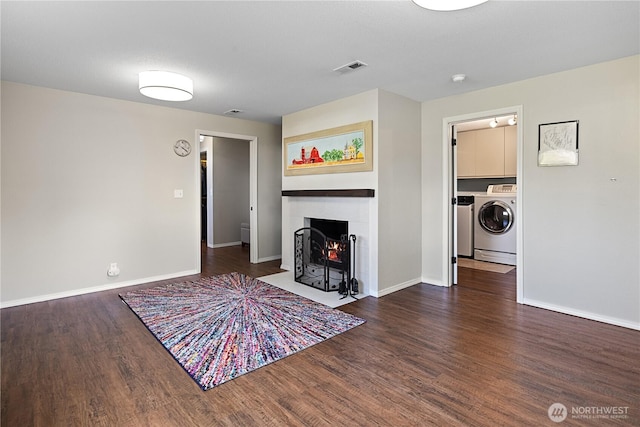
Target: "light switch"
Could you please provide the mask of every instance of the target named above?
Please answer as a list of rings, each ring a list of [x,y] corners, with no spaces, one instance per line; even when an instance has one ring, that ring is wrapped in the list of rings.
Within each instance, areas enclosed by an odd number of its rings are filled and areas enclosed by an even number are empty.
[[[181,189],[174,189],[174,198],[183,198],[183,190]]]

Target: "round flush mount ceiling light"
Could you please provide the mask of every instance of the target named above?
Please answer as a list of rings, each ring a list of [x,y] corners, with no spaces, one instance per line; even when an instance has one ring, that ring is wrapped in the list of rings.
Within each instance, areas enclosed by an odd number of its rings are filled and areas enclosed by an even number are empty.
[[[464,9],[479,5],[489,0],[413,0],[413,2],[419,6],[430,10],[439,11],[452,11]]]
[[[182,75],[170,72],[162,71],[145,71],[139,73],[139,89],[141,94],[151,98],[168,101],[187,101],[193,99],[193,83],[192,79]]]
[[[466,79],[466,75],[464,74],[456,74],[451,76],[451,78],[453,82],[458,83],[462,82]]]

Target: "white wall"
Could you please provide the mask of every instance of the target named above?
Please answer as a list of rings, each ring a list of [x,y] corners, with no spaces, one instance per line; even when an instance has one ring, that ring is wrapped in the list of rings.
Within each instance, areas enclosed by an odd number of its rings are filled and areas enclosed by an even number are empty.
[[[224,244],[240,242],[240,224],[250,222],[249,201],[249,141],[225,138],[213,137],[213,194],[214,246]]]
[[[517,176],[522,193],[523,257],[522,273],[525,303],[629,327],[640,328],[640,135],[638,126],[640,90],[639,56],[626,58],[466,94],[422,103],[422,147],[423,277],[429,281],[443,281],[442,265],[443,247],[442,167],[443,149],[442,122],[444,118],[516,105],[523,105],[523,116],[518,119],[523,129],[523,167]],[[537,167],[538,124],[566,120],[580,120],[579,146],[580,164],[576,167]]]
[[[281,134],[280,127],[261,123],[6,82],[2,82],[1,175],[2,258],[1,263],[1,303],[6,306],[192,273],[199,269],[200,193],[198,146],[194,140],[196,129],[211,129],[223,132],[258,136],[258,190],[259,256],[263,258],[280,255],[280,171],[272,165],[280,162]],[[180,158],[173,153],[172,145],[178,139],[187,139],[195,146],[191,156]],[[117,262],[122,270],[119,277],[107,278],[106,271],[110,262]],[[174,189],[184,189],[184,198],[174,199]]]

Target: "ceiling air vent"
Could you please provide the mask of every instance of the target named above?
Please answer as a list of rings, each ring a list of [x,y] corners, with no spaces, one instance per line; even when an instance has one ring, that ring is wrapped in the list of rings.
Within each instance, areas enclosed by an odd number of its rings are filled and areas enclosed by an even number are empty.
[[[367,64],[361,61],[357,60],[355,61],[354,61],[334,69],[333,71],[337,72],[342,73],[353,71],[363,67],[367,67]]]
[[[243,110],[235,109],[231,109],[224,112],[223,115],[235,115],[243,112]]]

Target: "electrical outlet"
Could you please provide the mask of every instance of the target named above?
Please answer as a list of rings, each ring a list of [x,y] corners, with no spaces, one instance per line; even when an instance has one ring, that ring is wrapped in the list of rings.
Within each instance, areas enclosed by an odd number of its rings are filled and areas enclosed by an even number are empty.
[[[120,273],[120,271],[117,263],[111,263],[107,272],[107,276],[110,277],[115,277],[119,275]]]

